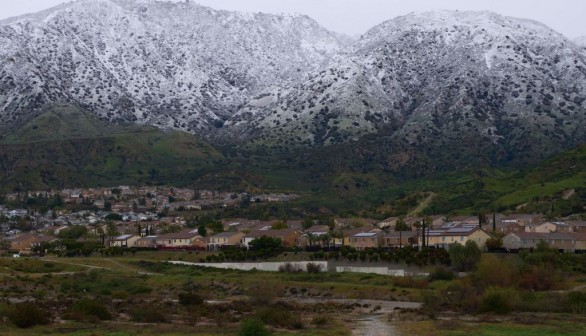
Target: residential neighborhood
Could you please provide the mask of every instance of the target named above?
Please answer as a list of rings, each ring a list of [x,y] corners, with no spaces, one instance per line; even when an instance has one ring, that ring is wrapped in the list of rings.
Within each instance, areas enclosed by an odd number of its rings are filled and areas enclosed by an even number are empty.
[[[454,243],[464,245],[470,240],[482,249],[487,249],[487,240],[502,238],[501,249],[514,252],[525,249],[534,249],[541,240],[561,251],[574,253],[586,251],[586,222],[567,219],[548,221],[540,214],[495,214],[486,217],[481,225],[479,216],[423,216],[391,217],[383,219],[334,217],[327,225],[316,220],[258,220],[240,218],[224,219],[211,226],[195,222],[183,213],[214,207],[239,207],[244,199],[256,202],[284,202],[295,199],[296,195],[253,195],[203,190],[198,191],[168,187],[119,187],[107,189],[65,190],[58,192],[27,192],[28,199],[59,200],[65,206],[43,211],[0,206],[0,227],[5,247],[23,254],[31,253],[42,244],[55,244],[71,230],[82,232],[75,237],[79,242],[93,241],[106,247],[164,250],[175,249],[205,251],[221,251],[229,249],[249,249],[253,240],[263,237],[279,239],[283,247],[313,250],[338,248],[347,246],[359,251],[371,249],[391,249],[422,246],[447,249]],[[67,204],[86,204],[92,207],[79,211],[65,210]],[[23,197],[17,194],[9,194],[4,197],[8,204]]]

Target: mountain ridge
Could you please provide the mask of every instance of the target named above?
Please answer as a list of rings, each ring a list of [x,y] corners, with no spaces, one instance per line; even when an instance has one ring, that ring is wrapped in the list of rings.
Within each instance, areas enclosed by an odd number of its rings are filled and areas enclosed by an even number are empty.
[[[307,17],[219,11],[187,1],[179,3],[141,0],[79,0],[44,12],[5,20],[0,23],[0,130],[21,127],[43,113],[45,107],[57,103],[76,105],[95,114],[102,121],[139,124],[189,132],[219,145],[252,151],[292,152],[330,147],[369,154],[376,166],[396,172],[416,164],[428,171],[475,165],[488,166],[531,164],[586,141],[586,108],[586,55],[575,43],[536,21],[501,16],[492,12],[435,11],[402,16],[379,24],[351,44]]]
[[[353,53],[348,57],[334,57],[324,70],[311,74],[308,80],[291,89],[270,93],[274,99],[256,103],[255,99],[242,109],[230,122],[240,136],[260,146],[282,149],[297,145],[310,146],[354,141],[367,135],[390,136],[395,148],[418,148],[428,153],[435,151],[444,154],[451,146],[466,151],[466,147],[478,147],[477,152],[491,153],[486,160],[506,162],[520,152],[528,152],[528,157],[518,161],[529,162],[532,156],[543,154],[539,159],[586,141],[583,133],[586,90],[580,83],[586,82],[585,59],[569,40],[543,25],[532,21],[504,17],[491,12],[469,12],[437,11],[423,14],[413,14],[388,21],[372,29],[353,45]],[[436,140],[446,142],[441,147],[435,146]],[[534,129],[529,134],[523,128]]]
[[[13,123],[17,124],[30,119],[31,110],[38,112],[43,104],[55,102],[76,102],[83,108],[91,110],[102,118],[112,121],[127,121],[200,133],[220,127],[224,119],[250,96],[270,85],[282,85],[303,75],[298,69],[315,67],[342,45],[336,36],[305,16],[282,16],[266,14],[245,14],[214,10],[191,3],[182,3],[106,0],[82,0],[48,10],[39,15],[28,15],[4,21],[0,28],[0,38],[6,47],[0,49],[0,58],[8,61],[2,72],[4,90],[0,90],[0,105],[5,109],[0,124]]]

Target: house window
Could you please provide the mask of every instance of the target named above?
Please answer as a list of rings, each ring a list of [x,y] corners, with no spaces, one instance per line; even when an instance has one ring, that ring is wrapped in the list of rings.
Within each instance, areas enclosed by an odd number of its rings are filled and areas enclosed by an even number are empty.
[[[445,242],[446,241],[446,237],[442,237],[442,241]]]
[[[464,237],[460,237],[460,240],[463,241],[464,241],[465,238]]]

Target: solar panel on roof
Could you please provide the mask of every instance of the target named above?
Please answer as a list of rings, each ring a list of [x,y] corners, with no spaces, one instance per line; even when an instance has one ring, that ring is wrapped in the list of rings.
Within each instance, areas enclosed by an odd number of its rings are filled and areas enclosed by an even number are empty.
[[[473,228],[454,228],[446,231],[448,233],[464,233],[472,231]]]
[[[353,236],[356,237],[371,237],[377,234],[375,233],[359,233]]]

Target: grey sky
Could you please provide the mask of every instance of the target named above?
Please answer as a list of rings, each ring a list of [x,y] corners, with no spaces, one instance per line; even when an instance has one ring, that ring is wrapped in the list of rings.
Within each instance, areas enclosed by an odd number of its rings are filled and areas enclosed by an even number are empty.
[[[491,10],[504,15],[537,20],[562,33],[568,37],[573,38],[586,35],[586,1],[582,0],[431,0],[193,0],[199,3],[217,9],[222,9],[255,12],[282,13],[297,13],[306,14],[316,20],[328,29],[350,35],[358,35],[363,33],[373,26],[391,18],[408,13],[439,9],[478,10]],[[68,1],[60,0],[0,0],[0,19],[41,10]]]

